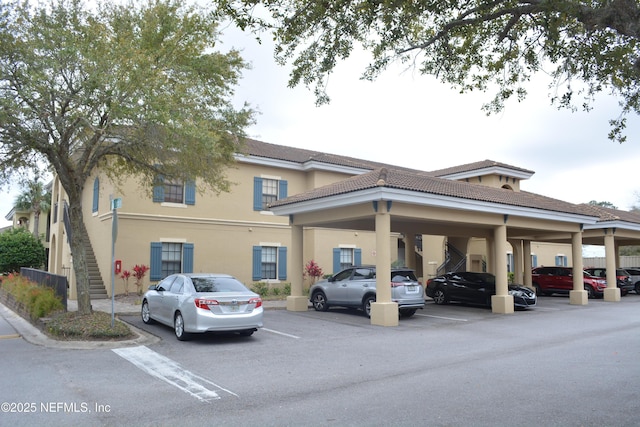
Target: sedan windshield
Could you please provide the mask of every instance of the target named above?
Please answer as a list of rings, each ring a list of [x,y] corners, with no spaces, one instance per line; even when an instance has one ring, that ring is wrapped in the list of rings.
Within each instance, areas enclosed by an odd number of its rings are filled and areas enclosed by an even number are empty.
[[[248,292],[248,289],[241,283],[235,279],[231,278],[209,277],[191,277],[196,292]]]

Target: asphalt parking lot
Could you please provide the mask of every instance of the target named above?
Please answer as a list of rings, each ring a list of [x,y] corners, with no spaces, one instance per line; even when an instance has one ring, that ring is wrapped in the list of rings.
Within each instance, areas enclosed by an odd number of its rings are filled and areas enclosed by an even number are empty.
[[[617,303],[594,299],[586,306],[571,306],[566,296],[541,297],[536,308],[507,315],[493,314],[490,309],[456,304],[438,306],[430,302],[412,318],[402,319],[397,327],[372,326],[362,311],[334,308],[327,312],[270,310],[265,313],[265,327],[250,337],[204,335],[187,342],[177,342],[170,328],[158,325],[144,325],[136,316],[123,319],[160,337],[161,343],[150,347],[199,373],[204,359],[217,368],[210,380],[232,391],[256,420],[262,425],[331,425],[545,426],[640,426],[640,416],[635,403],[640,392],[640,295],[630,294]],[[217,420],[227,425],[242,425],[244,419],[231,410],[238,407],[223,398],[216,405]]]

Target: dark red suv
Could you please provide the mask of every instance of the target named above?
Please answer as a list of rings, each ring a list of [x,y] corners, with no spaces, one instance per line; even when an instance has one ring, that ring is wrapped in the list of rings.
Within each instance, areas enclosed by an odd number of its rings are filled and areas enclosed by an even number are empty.
[[[552,267],[539,267],[532,269],[532,283],[536,291],[537,295],[550,295],[554,293],[568,293],[573,290],[573,271],[571,267],[564,267],[554,266]],[[607,287],[606,280],[595,277],[584,271],[583,272],[584,290],[586,290],[589,298],[594,298],[598,296],[602,296],[605,288]]]

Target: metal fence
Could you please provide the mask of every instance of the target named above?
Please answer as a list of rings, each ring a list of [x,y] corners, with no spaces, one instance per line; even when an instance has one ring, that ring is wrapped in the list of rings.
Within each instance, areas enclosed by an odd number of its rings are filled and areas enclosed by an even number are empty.
[[[67,293],[68,283],[67,278],[68,277],[49,273],[50,272],[35,269],[22,267],[20,270],[20,274],[31,281],[43,286],[45,286],[53,288],[56,295],[60,297],[64,306],[65,310],[67,310]]]

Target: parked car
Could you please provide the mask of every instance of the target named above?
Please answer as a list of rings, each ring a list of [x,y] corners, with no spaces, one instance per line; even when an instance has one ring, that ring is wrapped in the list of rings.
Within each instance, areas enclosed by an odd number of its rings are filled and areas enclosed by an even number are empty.
[[[634,285],[631,280],[628,272],[624,269],[616,269],[616,278],[617,286],[621,291],[621,295],[624,296],[630,291],[634,291]],[[606,268],[586,268],[585,271],[593,276],[605,279],[606,282]]]
[[[198,273],[200,274],[173,274],[164,279],[156,285],[151,285],[143,297],[141,311],[142,320],[147,325],[155,321],[173,327],[177,340],[186,340],[191,333],[202,333],[216,331],[232,331],[248,337],[263,326],[263,310],[261,297],[247,288],[239,281],[231,275]]]
[[[573,290],[573,269],[570,267],[550,266],[552,267],[539,267],[532,269],[532,283],[536,291],[537,295],[550,295],[554,293],[562,293],[567,294]],[[583,285],[588,294],[588,298],[593,298],[602,296],[607,285],[605,280],[591,275],[583,270]]]
[[[376,266],[354,266],[345,269],[326,279],[318,282],[311,286],[309,293],[311,303],[316,311],[326,311],[332,306],[353,307],[362,309],[366,315],[370,317],[371,303],[376,301]],[[424,307],[425,302],[423,290],[416,277],[414,270],[403,268],[392,268],[390,280],[391,292],[391,299],[398,304],[400,316],[409,317],[415,314],[416,310]]]
[[[630,277],[631,282],[633,283],[635,292],[636,294],[640,294],[640,268],[625,268]]]
[[[436,304],[445,304],[451,301],[463,302],[483,305],[491,307],[491,296],[496,294],[495,283],[495,276],[489,273],[469,272],[451,272],[428,280],[426,288],[426,292],[427,296],[432,298]],[[514,308],[523,308],[536,307],[537,299],[535,292],[527,287],[512,284],[508,286],[508,293],[514,297]]]

